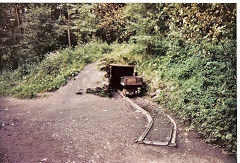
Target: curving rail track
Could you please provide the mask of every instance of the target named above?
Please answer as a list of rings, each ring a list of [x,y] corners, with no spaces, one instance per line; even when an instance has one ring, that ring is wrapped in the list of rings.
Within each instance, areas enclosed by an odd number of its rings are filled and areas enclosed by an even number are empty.
[[[177,129],[176,124],[173,119],[162,111],[161,111],[160,115],[157,111],[157,106],[156,106],[150,102],[143,99],[139,97],[135,98],[131,98],[131,99],[123,95],[121,91],[118,90],[118,92],[121,96],[126,102],[127,106],[136,109],[145,115],[148,121],[145,129],[136,142],[142,144],[152,145],[165,146],[171,146],[175,147],[176,145],[176,131]]]

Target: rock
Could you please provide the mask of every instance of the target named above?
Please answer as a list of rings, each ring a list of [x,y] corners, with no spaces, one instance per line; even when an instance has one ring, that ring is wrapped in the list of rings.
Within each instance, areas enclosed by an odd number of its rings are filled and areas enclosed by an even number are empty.
[[[100,92],[102,89],[100,87],[96,87],[95,90],[96,91]]]
[[[77,94],[80,95],[78,94],[83,94],[83,89],[81,89],[75,93]]]
[[[104,83],[103,88],[105,93],[109,92],[109,85],[105,84]]]
[[[86,91],[86,93],[92,93],[94,91],[90,88],[87,88]]]
[[[152,98],[157,95],[156,94],[155,92],[154,92],[152,93],[150,93],[150,97]]]
[[[157,95],[153,97],[153,99],[154,101],[158,99],[160,97]]]
[[[47,161],[48,158],[44,158],[40,161]]]
[[[190,143],[191,141],[186,138],[185,141],[186,143]]]
[[[78,77],[74,77],[74,80],[78,79]]]
[[[107,61],[106,58],[102,58],[101,60],[102,62],[105,61],[106,62]]]
[[[103,71],[107,71],[108,70],[108,66],[103,66],[99,68],[101,69],[99,70]]]
[[[105,78],[109,78],[109,73],[106,73],[104,76]]]

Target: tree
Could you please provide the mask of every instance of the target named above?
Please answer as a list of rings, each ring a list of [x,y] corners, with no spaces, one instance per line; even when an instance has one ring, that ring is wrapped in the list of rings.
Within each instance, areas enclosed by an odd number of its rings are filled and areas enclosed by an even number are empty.
[[[100,38],[104,41],[106,41],[109,43],[110,43],[117,40],[120,41],[120,42],[128,39],[129,34],[127,33],[126,26],[127,21],[123,11],[125,4],[119,3],[121,4],[116,3],[112,4],[111,3],[107,4],[102,3],[104,4],[96,4],[93,11],[96,16],[99,20],[99,22],[97,25],[97,31],[96,36]]]
[[[218,41],[225,39],[236,39],[236,4],[220,4],[208,3],[204,4],[200,3],[170,3],[168,4],[127,4],[124,10],[130,21],[127,26],[128,32],[136,34],[138,36],[154,36],[167,37],[172,40],[179,39],[190,43],[197,42],[204,40],[216,43],[221,43]]]
[[[221,3],[223,4],[205,3],[206,4],[198,3],[190,3],[188,4],[171,4],[164,9],[169,15],[168,21],[166,22],[171,32],[169,34],[172,38],[176,38],[184,40],[188,40],[188,42],[200,42],[204,39],[206,41],[212,42],[217,44],[220,43],[220,40],[229,39],[236,39],[236,4],[230,4],[232,3],[227,4]]]
[[[52,16],[57,13],[54,13],[57,9],[51,5],[45,4],[32,4],[28,10],[28,11],[24,16],[22,25],[25,30],[25,32],[23,36],[23,40],[21,42],[21,58],[26,58],[28,62],[29,61],[34,62],[42,60],[44,58],[45,54],[51,51],[58,49],[62,45],[60,39],[63,34],[63,32],[59,25],[60,21],[57,16]]]
[[[18,20],[16,17],[16,6],[13,4],[9,4],[5,3],[7,4],[0,4],[0,15],[1,19],[0,28],[0,71],[4,68],[15,69],[17,66],[19,58],[18,53],[18,46],[21,36],[21,32],[19,31],[19,27]]]
[[[157,36],[155,35],[161,36],[159,35],[164,36],[168,31],[168,26],[166,25],[166,21],[167,21],[169,16],[168,15],[164,10],[168,5],[169,4],[165,4],[157,3],[151,4],[145,3],[147,4],[129,4],[125,7],[124,12],[127,16],[129,21],[127,28],[128,32],[135,34],[133,35],[144,36],[142,35],[149,36]]]
[[[96,38],[97,26],[98,20],[96,16],[93,12],[94,4],[72,4],[71,6],[71,10],[70,10],[72,17],[72,24],[71,29],[77,38],[79,44],[88,42]]]

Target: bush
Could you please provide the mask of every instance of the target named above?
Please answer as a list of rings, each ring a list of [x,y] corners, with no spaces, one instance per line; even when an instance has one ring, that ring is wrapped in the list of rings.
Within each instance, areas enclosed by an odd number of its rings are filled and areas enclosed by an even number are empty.
[[[8,95],[20,98],[32,98],[37,97],[37,93],[49,91],[53,91],[59,88],[63,85],[74,76],[76,76],[82,68],[86,65],[95,61],[103,54],[107,53],[111,50],[107,44],[101,43],[97,43],[93,42],[77,48],[72,50],[68,49],[62,50],[62,51],[50,54],[39,64],[24,64],[17,69],[13,71],[4,71],[0,78],[0,95]]]
[[[178,116],[183,121],[189,125],[190,129],[194,129],[201,133],[207,142],[216,144],[231,152],[236,153],[237,126],[236,101],[236,41],[227,40],[224,44],[214,45],[209,43],[203,42],[201,44],[193,45],[184,44],[179,41],[166,41],[162,40],[161,43],[168,43],[162,46],[164,47],[168,47],[165,55],[155,53],[154,55],[150,54],[147,54],[146,47],[142,44],[132,44],[128,45],[124,44],[121,45],[117,44],[111,45],[114,50],[111,54],[107,55],[105,59],[108,63],[121,63],[125,64],[130,63],[135,63],[137,71],[144,77],[148,85],[148,93],[154,92],[157,88],[161,90],[161,92],[155,100],[159,103],[163,105]]]
[[[154,92],[157,89],[161,90],[155,101],[163,105],[179,117],[183,121],[189,125],[190,129],[194,129],[201,133],[207,142],[216,144],[236,154],[237,126],[236,101],[236,41],[227,40],[222,44],[216,45],[209,43],[203,42],[199,44],[188,45],[176,40],[174,41],[161,40],[161,44],[158,44],[159,48],[163,43],[167,49],[164,55],[162,53],[148,54],[147,46],[143,44],[119,44],[115,43],[111,45],[93,42],[81,47],[75,48],[74,50],[68,49],[50,55],[38,65],[25,65],[13,72],[9,71],[4,71],[0,77],[0,94],[5,95],[10,95],[22,98],[31,98],[36,97],[37,93],[54,90],[65,84],[71,77],[75,75],[87,64],[95,61],[102,56],[107,64],[112,63],[135,64],[139,75],[143,76],[148,86],[148,93]]]

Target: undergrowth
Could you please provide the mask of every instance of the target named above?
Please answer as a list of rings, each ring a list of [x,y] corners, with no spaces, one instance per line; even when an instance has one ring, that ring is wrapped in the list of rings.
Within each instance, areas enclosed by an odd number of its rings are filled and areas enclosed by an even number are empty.
[[[38,93],[43,92],[56,90],[79,72],[85,65],[95,61],[99,58],[103,58],[108,63],[135,64],[139,75],[143,76],[148,86],[148,94],[154,92],[158,92],[154,100],[164,106],[183,121],[188,123],[189,129],[197,130],[204,137],[207,142],[216,144],[235,154],[236,154],[237,140],[236,89],[236,41],[231,41],[225,42],[221,45],[214,45],[210,43],[204,43],[188,45],[176,40],[172,41],[163,40],[155,42],[154,49],[149,50],[149,46],[140,43],[136,44],[122,44],[114,43],[110,45],[101,43],[92,43],[73,49],[66,49],[60,52],[52,54],[39,64],[24,64],[14,71],[5,71],[1,74],[0,81],[0,95],[8,95],[20,98],[31,98],[36,97]]]
[[[61,51],[50,54],[40,63],[36,64],[24,64],[19,66],[19,68],[13,71],[5,71],[1,73],[0,80],[0,93],[1,95],[17,97],[18,98],[32,98],[37,97],[38,93],[41,93],[49,91],[53,91],[64,85],[69,80],[74,76],[78,74],[80,70],[84,68],[84,66],[95,61],[104,54],[110,50],[107,44],[103,43],[101,44],[92,42],[88,44],[77,47],[74,49],[65,49]]]
[[[213,45],[209,43],[204,43],[196,45],[184,45],[180,42],[162,41],[160,44],[161,53],[156,52],[149,54],[148,47],[143,44],[111,44],[113,52],[105,56],[105,60],[109,63],[136,64],[136,68],[140,75],[144,77],[148,86],[148,95],[157,90],[159,93],[154,100],[163,105],[170,111],[175,114],[184,122],[188,124],[189,128],[196,130],[205,138],[206,142],[213,143],[224,148],[236,155],[237,138],[236,89],[236,41],[225,42],[223,45]],[[166,53],[162,53],[162,48],[167,49]]]

